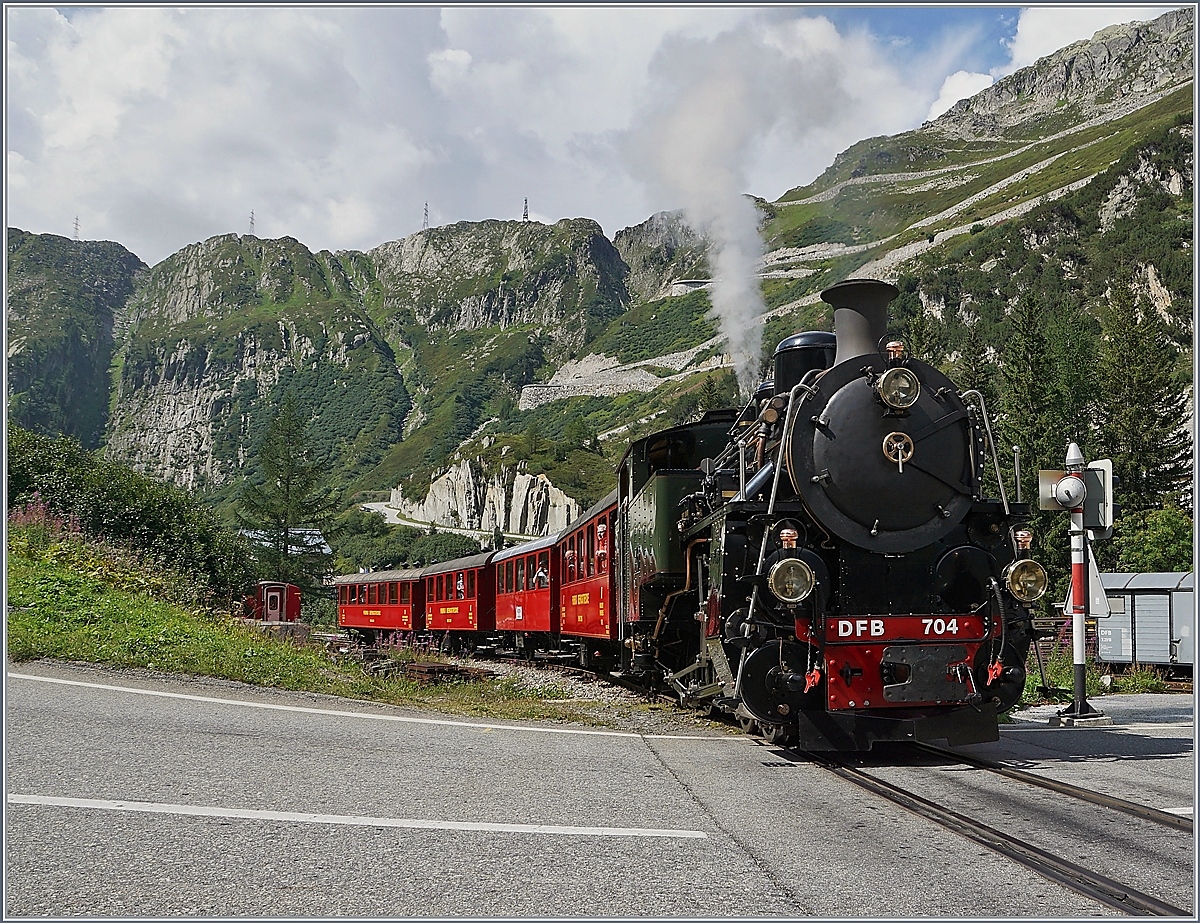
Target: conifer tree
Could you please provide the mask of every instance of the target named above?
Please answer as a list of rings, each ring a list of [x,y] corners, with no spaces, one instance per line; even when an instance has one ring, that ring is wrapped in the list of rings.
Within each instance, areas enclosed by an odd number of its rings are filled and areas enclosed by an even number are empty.
[[[988,407],[994,409],[998,407],[998,393],[995,383],[996,367],[988,361],[987,346],[984,336],[976,324],[964,328],[963,338],[950,374],[963,391],[978,390],[984,397]]]
[[[1024,496],[1036,496],[1038,469],[1061,468],[1067,441],[1080,439],[1078,432],[1062,432],[1052,404],[1057,376],[1045,331],[1043,303],[1035,291],[1027,291],[1016,300],[1009,317],[1009,336],[1000,353],[1001,385],[998,416],[1001,423],[1001,445],[1018,445],[1022,452],[1022,491]]]
[[[1126,512],[1154,509],[1179,499],[1191,479],[1191,443],[1185,423],[1186,395],[1174,377],[1178,352],[1159,313],[1123,289],[1115,288],[1108,305],[1100,312],[1102,333],[1096,364],[1098,385],[1097,417],[1100,441],[1105,453],[1112,459],[1117,481],[1117,500]]]
[[[305,439],[305,427],[294,397],[289,392],[275,418],[267,428],[257,458],[265,481],[246,485],[239,500],[238,521],[242,528],[261,537],[260,561],[264,574],[272,579],[308,586],[319,582],[330,566],[329,554],[317,546],[308,530],[320,530],[326,538],[336,527],[334,521],[338,508],[337,500],[325,485],[322,464],[313,460]]]

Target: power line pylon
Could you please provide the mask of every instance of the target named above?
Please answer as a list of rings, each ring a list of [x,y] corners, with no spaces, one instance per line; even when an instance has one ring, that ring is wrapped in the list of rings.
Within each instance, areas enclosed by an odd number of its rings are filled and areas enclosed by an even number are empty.
[[[249,224],[249,236],[255,236],[255,219],[254,212],[252,209],[250,213]]]
[[[77,215],[74,222],[74,240],[77,241],[79,240],[79,216]]]
[[[425,202],[424,207],[423,230],[427,230],[429,226],[429,213],[428,202]]]
[[[527,196],[524,200],[524,207],[523,212],[522,221],[528,222],[529,220],[528,200]]]

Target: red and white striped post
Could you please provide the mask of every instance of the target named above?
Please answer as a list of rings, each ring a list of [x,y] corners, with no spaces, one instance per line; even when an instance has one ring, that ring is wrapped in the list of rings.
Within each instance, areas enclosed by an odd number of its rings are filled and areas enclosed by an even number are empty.
[[[1077,718],[1099,717],[1103,714],[1091,707],[1086,698],[1086,624],[1089,596],[1089,581],[1087,571],[1086,536],[1084,524],[1084,502],[1088,493],[1083,478],[1085,463],[1081,449],[1072,441],[1067,448],[1065,475],[1054,488],[1055,500],[1070,512],[1070,520],[1072,628],[1074,679],[1074,699],[1071,708],[1059,714],[1063,717]]]

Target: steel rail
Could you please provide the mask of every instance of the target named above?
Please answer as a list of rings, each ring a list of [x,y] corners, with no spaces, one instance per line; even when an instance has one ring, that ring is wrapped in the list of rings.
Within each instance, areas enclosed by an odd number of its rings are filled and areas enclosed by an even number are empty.
[[[1043,788],[1087,802],[1191,833],[1194,829],[1193,819],[1171,813],[1116,797],[1102,794],[1068,783],[1046,778],[993,761],[944,749],[921,742],[911,744],[928,752],[1029,784]]]
[[[1193,917],[1189,912],[1076,864],[868,774],[824,754],[805,751],[795,751],[800,755],[837,776],[874,793],[899,806],[1012,859],[1045,878],[1060,884],[1111,909],[1134,915],[1152,916]]]

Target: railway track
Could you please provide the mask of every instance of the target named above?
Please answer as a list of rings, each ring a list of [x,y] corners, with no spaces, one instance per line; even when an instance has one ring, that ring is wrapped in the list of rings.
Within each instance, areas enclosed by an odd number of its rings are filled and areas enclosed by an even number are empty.
[[[852,764],[849,757],[807,751],[785,750],[786,758],[810,762],[838,777],[1010,859],[1046,878],[1095,901],[1108,909],[1131,915],[1192,917],[1191,912],[1096,871],[1085,867],[878,777]],[[1074,786],[1045,784],[1046,780],[983,760],[979,767],[1032,785],[1047,788],[1108,808],[1134,814],[1144,819],[1187,831],[1192,830],[1192,821],[1150,808],[1100,796]],[[957,761],[974,764],[975,758],[918,744],[928,751],[945,755]]]
[[[1193,819],[1097,792],[1077,786],[1016,769],[997,762],[936,747],[928,744],[917,742],[910,746],[955,762],[962,763],[1018,781],[1159,824],[1190,833],[1195,829]]]

